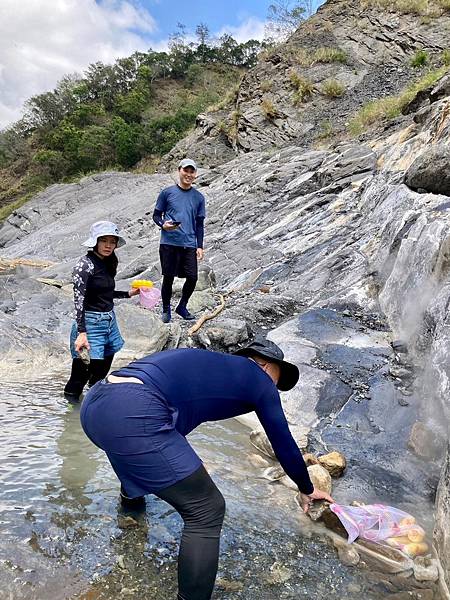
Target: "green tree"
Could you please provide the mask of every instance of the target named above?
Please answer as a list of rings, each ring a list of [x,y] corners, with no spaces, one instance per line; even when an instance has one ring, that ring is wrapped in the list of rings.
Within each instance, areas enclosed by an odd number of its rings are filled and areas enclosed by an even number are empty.
[[[122,167],[127,168],[132,167],[141,157],[139,149],[139,143],[141,132],[140,127],[136,124],[130,124],[120,117],[114,117],[110,125],[111,137],[114,148],[117,161]]]
[[[35,166],[38,175],[42,176],[50,181],[58,181],[65,177],[68,172],[69,168],[68,162],[60,151],[49,150],[47,149],[40,149],[32,156],[32,162]]]
[[[113,145],[111,142],[111,136],[109,128],[96,125],[92,125],[85,128],[81,133],[76,160],[72,165],[76,172],[85,172],[101,170],[114,164],[115,154]]]

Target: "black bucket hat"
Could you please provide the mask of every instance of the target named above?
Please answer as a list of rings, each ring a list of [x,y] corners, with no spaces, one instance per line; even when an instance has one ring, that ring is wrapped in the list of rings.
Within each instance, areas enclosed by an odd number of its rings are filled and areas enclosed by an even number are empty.
[[[264,338],[257,338],[247,346],[234,352],[235,355],[246,356],[259,355],[279,365],[280,369],[280,377],[277,386],[280,391],[287,391],[293,388],[299,380],[299,371],[297,366],[284,360],[284,354],[280,347],[273,342]]]

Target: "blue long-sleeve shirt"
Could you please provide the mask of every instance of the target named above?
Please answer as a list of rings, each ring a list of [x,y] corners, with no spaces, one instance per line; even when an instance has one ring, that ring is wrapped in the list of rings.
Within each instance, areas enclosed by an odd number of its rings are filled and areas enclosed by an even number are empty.
[[[139,378],[144,384],[153,387],[165,400],[167,404],[178,411],[176,429],[185,436],[203,422],[221,420],[255,411],[271,443],[278,460],[287,474],[297,485],[302,492],[308,494],[314,489],[301,453],[290,432],[277,388],[269,376],[254,362],[245,357],[197,349],[176,349],[153,354],[133,362],[126,367],[114,372],[118,376],[131,376]]]

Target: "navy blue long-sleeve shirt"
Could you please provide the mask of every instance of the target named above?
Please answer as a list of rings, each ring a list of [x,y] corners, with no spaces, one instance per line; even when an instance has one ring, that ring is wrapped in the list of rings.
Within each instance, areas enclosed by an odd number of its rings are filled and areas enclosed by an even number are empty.
[[[175,429],[185,436],[203,422],[221,420],[255,411],[271,443],[278,460],[287,474],[297,485],[302,493],[309,494],[314,489],[301,453],[291,434],[282,407],[278,390],[270,377],[254,362],[245,357],[197,349],[177,349],[157,353],[132,362],[128,366],[112,373],[118,376],[131,376],[139,378],[143,383],[156,389],[169,405],[179,411]]]

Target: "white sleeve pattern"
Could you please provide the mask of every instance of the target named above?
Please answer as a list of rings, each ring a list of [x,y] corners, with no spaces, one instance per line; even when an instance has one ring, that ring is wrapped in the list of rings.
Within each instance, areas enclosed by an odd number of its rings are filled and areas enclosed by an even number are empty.
[[[94,271],[94,265],[91,259],[87,256],[80,259],[76,264],[73,270],[73,284],[74,294],[75,316],[77,327],[79,333],[86,331],[84,308],[84,304],[88,280],[90,275],[92,275]]]

